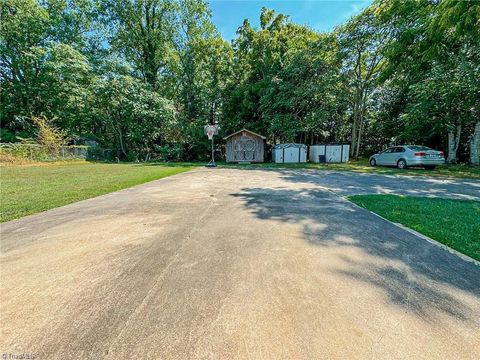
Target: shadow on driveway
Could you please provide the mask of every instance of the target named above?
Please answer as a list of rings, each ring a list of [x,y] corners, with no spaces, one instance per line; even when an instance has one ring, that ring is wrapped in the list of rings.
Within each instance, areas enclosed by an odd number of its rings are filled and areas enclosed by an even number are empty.
[[[470,179],[461,179],[419,176],[393,175],[360,173],[345,171],[337,171],[306,169],[260,169],[264,171],[279,173],[284,180],[296,183],[306,183],[313,184],[324,187],[342,196],[372,194],[393,194],[414,196],[439,197],[480,201],[480,180]],[[259,169],[244,167],[238,167],[239,170],[248,171],[254,171]]]
[[[412,312],[425,321],[435,322],[445,314],[463,321],[474,321],[480,316],[479,309],[475,309],[464,300],[463,295],[471,295],[480,299],[480,268],[389,223],[323,189],[312,189],[310,185],[295,189],[279,187],[275,188],[246,187],[239,193],[234,193],[229,195],[242,200],[246,208],[259,219],[274,221],[280,223],[289,222],[302,224],[304,240],[318,247],[357,248],[366,255],[355,259],[342,255],[334,255],[349,266],[342,269],[330,269],[332,271],[360,282],[367,283],[385,292],[390,302],[406,311]],[[288,173],[283,174],[288,181],[293,181],[298,183],[316,181],[309,175],[304,176]]]

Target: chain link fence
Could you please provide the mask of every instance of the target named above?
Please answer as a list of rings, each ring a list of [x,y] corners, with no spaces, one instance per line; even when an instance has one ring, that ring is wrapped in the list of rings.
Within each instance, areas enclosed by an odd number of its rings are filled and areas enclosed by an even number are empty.
[[[0,161],[5,162],[30,161],[45,161],[68,160],[79,160],[83,159],[92,160],[112,160],[114,156],[112,151],[108,149],[103,149],[97,146],[75,145],[63,146],[53,149],[37,144],[4,143],[5,144],[0,144]]]

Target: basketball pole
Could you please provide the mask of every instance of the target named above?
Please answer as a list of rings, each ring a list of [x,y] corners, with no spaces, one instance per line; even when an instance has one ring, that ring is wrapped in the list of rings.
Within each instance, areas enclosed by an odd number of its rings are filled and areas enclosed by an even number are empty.
[[[214,136],[212,133],[211,142],[211,158],[210,162],[205,166],[209,167],[215,167],[217,166],[214,159]]]
[[[218,127],[214,125],[205,125],[204,130],[205,132],[208,136],[211,141],[211,159],[207,165],[205,166],[210,167],[216,167],[214,156],[214,136],[217,132],[218,131]]]
[[[213,137],[212,135],[211,144],[211,159],[212,165],[215,165],[214,154],[214,142]]]

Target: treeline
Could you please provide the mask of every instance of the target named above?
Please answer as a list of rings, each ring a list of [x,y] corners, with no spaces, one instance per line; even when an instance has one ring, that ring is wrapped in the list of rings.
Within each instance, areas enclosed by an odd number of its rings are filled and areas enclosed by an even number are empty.
[[[238,29],[236,38],[230,43],[222,39],[212,22],[208,4],[200,0],[4,0],[1,4],[0,53],[2,142],[22,141],[34,137],[37,130],[31,119],[37,117],[48,118],[51,126],[59,129],[74,143],[94,138],[104,148],[112,149],[120,159],[131,160],[160,159],[205,159],[209,153],[203,125],[218,123],[223,135],[245,127],[267,136],[268,142],[296,141],[308,144],[329,141],[350,141],[353,156],[367,155],[394,143],[419,143],[447,150],[449,162],[460,160],[478,164],[480,149],[480,3],[464,1],[394,0],[376,1],[364,11],[330,33],[319,33],[307,27],[292,23],[288,16],[263,7],[260,16],[260,28],[254,28],[246,19]]]

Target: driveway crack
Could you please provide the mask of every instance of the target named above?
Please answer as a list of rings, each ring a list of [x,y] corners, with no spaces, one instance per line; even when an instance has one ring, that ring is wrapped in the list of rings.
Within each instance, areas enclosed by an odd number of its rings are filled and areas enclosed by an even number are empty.
[[[221,190],[217,190],[214,195],[210,197],[209,205],[208,205],[197,219],[188,233],[184,237],[179,248],[177,250],[168,263],[155,280],[148,291],[132,313],[125,321],[121,331],[119,332],[111,342],[109,347],[105,353],[105,358],[112,353],[112,349],[117,345],[120,338],[126,333],[129,326],[133,321],[141,312],[148,302],[161,281],[165,276],[172,265],[178,261],[181,252],[192,235],[197,230],[198,226],[205,218],[210,211],[214,206],[216,202],[215,198],[220,191]]]

